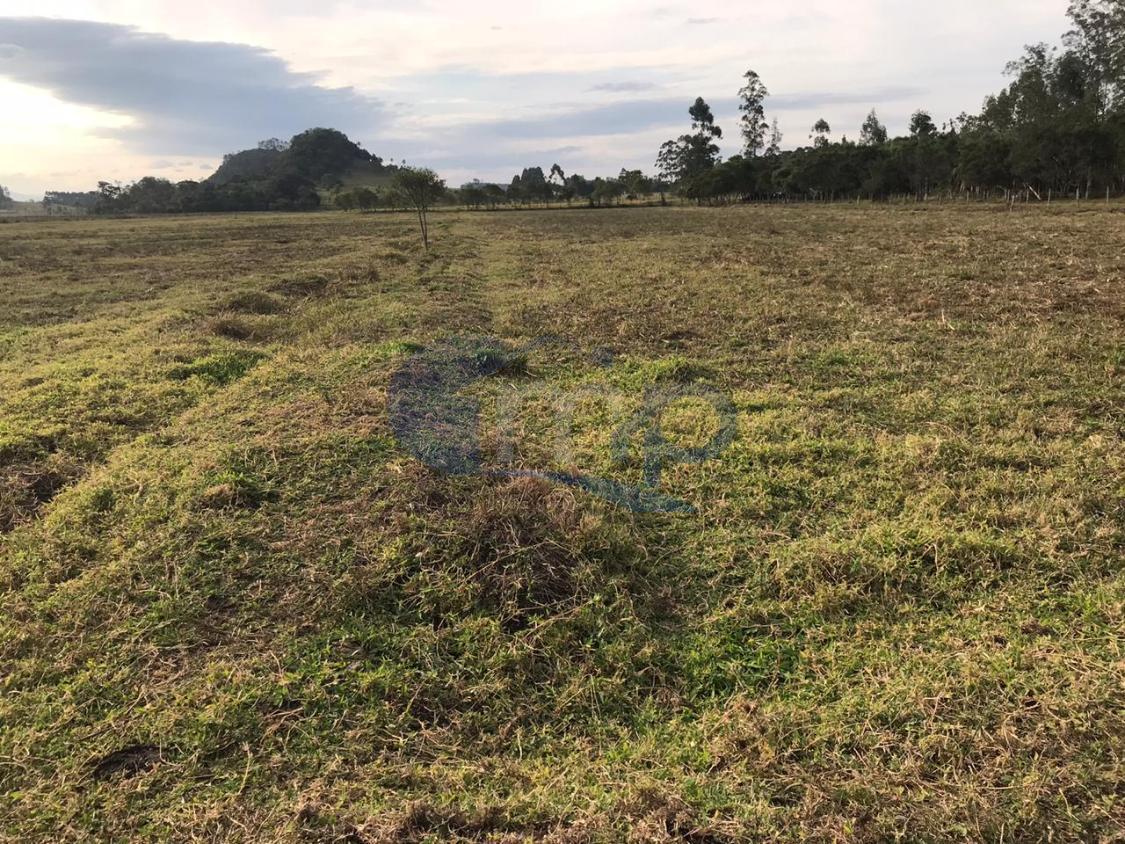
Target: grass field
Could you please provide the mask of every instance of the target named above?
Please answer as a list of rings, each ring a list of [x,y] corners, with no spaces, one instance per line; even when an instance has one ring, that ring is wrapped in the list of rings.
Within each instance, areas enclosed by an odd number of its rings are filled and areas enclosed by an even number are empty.
[[[408,215],[253,215],[0,224],[0,836],[9,841],[149,840],[202,841],[1112,841],[1125,830],[1125,578],[1122,569],[1125,480],[1125,208],[1076,204],[1005,209],[990,206],[669,208],[436,214],[427,255]],[[529,469],[583,472],[635,485],[646,471],[638,456],[616,460],[611,435],[654,387],[709,385],[734,401],[738,437],[714,460],[663,466],[659,491],[693,505],[689,513],[639,513],[574,487],[533,478],[446,476],[425,466],[397,442],[388,419],[388,385],[413,357],[449,335],[494,337],[516,347],[547,334],[572,341],[534,349],[478,383],[484,456]],[[685,398],[664,414],[665,437],[686,447],[708,441],[720,423],[710,406]],[[566,422],[572,449],[560,455],[553,395],[577,396]]]

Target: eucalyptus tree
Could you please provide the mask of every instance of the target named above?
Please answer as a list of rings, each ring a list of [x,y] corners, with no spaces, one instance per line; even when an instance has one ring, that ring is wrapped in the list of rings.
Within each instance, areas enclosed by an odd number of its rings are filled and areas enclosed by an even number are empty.
[[[936,135],[938,131],[929,112],[922,110],[918,110],[912,116],[909,129],[911,136],[924,138]]]
[[[813,142],[813,147],[818,148],[827,147],[830,143],[831,128],[829,123],[825,119],[821,118],[813,125],[810,137]]]
[[[768,129],[764,108],[764,101],[769,96],[769,92],[758,74],[752,70],[747,70],[743,77],[745,83],[738,93],[739,99],[739,110],[742,114],[740,120],[744,149],[744,157],[754,158],[761,154],[766,145],[766,137]]]
[[[693,132],[665,142],[659,152],[656,165],[661,177],[684,186],[698,179],[717,165],[719,161],[719,147],[715,141],[722,138],[722,129],[715,122],[713,114],[708,104],[699,96],[689,108]]]
[[[765,152],[766,156],[772,158],[779,156],[781,152],[781,144],[784,139],[779,127],[776,117],[772,122],[770,133],[769,142]]]
[[[860,135],[860,144],[866,146],[880,146],[886,143],[888,139],[888,132],[884,124],[881,123],[875,110],[873,108],[862,125]]]

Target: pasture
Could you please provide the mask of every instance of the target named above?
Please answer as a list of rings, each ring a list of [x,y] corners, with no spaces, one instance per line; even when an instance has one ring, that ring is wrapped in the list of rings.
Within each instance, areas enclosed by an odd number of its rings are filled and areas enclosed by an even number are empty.
[[[689,207],[433,213],[427,253],[408,214],[268,214],[0,223],[0,829],[7,840],[344,841],[1107,841],[1124,827],[1125,578],[1123,574],[1125,207],[1074,203],[1008,208],[993,205]],[[446,475],[404,448],[388,414],[396,372],[452,336],[518,349],[474,383],[481,463],[512,472]],[[647,513],[556,478],[575,474],[636,488],[653,480],[642,431],[614,440],[654,389],[676,397],[660,410],[659,431],[682,452],[715,439],[722,415],[698,394],[704,388],[730,399],[735,436],[704,461],[665,461],[658,490],[691,510]]]

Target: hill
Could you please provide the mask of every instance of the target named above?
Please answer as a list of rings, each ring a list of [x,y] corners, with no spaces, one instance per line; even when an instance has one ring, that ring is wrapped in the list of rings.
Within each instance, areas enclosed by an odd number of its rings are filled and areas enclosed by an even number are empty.
[[[347,185],[379,183],[389,179],[394,171],[338,130],[316,128],[300,133],[287,142],[273,140],[264,142],[256,148],[227,155],[216,172],[203,182],[185,181],[174,183],[164,178],[144,177],[125,187],[103,181],[93,198],[92,211],[101,214],[139,213],[144,214],[193,212],[283,210],[288,211],[311,210],[321,206],[323,200]],[[49,192],[48,197],[64,198],[78,195]],[[61,208],[65,203],[61,200],[53,204]]]
[[[1125,226],[1118,205],[937,205],[678,208],[434,214],[432,249],[424,253],[409,215],[268,214],[0,224],[0,592],[0,837],[22,841],[411,842],[1110,841],[1122,827],[1123,690],[1122,443]]]
[[[315,128],[296,135],[289,142],[265,141],[256,148],[226,155],[217,171],[206,181],[220,187],[235,181],[255,182],[286,176],[297,176],[323,187],[362,182],[365,177],[376,178],[387,171],[380,158],[369,153],[343,133],[333,129]]]
[[[258,147],[224,155],[222,163],[216,171],[206,181],[216,185],[224,185],[236,180],[262,180],[271,176],[278,167],[282,154],[281,149],[270,147]]]

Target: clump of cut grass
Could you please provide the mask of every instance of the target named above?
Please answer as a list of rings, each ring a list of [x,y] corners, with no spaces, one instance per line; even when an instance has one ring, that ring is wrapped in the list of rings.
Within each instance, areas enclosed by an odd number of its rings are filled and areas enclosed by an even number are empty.
[[[174,367],[169,371],[169,377],[175,380],[185,380],[189,378],[196,377],[216,386],[226,386],[242,377],[267,356],[261,353],[247,350],[236,351],[206,356],[190,363]]]
[[[269,340],[272,334],[271,324],[260,320],[254,320],[247,317],[230,314],[223,314],[213,318],[206,323],[206,328],[211,334],[228,339],[239,341],[262,342]]]
[[[310,298],[322,296],[328,291],[330,284],[330,279],[326,275],[315,274],[311,275],[297,275],[288,277],[275,282],[270,289],[274,292],[290,297],[299,298]]]
[[[270,315],[283,312],[286,308],[285,303],[277,297],[261,291],[250,290],[235,294],[227,298],[218,308],[222,311],[260,315]]]
[[[518,478],[488,489],[476,503],[465,522],[465,541],[473,544],[463,556],[467,572],[480,586],[480,599],[485,607],[497,614],[506,630],[525,625],[531,615],[554,613],[572,603],[582,592],[588,594],[597,582],[597,573],[591,570],[595,564],[585,553],[586,536],[595,526],[583,514],[573,493],[534,478]]]
[[[0,465],[8,465],[21,460],[25,461],[43,458],[58,451],[60,443],[56,437],[44,434],[30,433],[23,435],[13,433],[7,436],[0,435]]]
[[[206,510],[243,509],[255,509],[268,502],[277,500],[277,493],[268,483],[246,472],[235,469],[229,469],[212,475],[207,478],[207,485],[199,495],[199,506]]]
[[[574,491],[531,476],[489,483],[470,501],[433,499],[438,508],[432,519],[443,528],[439,538],[424,532],[414,540],[423,544],[414,554],[418,567],[407,587],[420,611],[439,624],[451,623],[468,611],[485,612],[510,633],[526,628],[533,621],[561,614],[593,596],[605,585],[607,573],[620,569],[634,551],[603,518],[583,508]]]

